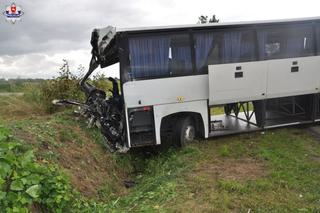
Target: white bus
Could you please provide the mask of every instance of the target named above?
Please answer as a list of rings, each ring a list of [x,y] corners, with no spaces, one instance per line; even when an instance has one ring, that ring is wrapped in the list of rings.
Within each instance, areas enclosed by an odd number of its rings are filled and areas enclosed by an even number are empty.
[[[112,148],[124,151],[132,147],[152,145],[161,145],[164,132],[171,132],[178,144],[183,145],[197,137],[204,138],[259,130],[283,126],[317,122],[320,118],[319,94],[320,80],[320,18],[313,18],[249,22],[204,24],[177,26],[137,28],[133,29],[116,29],[112,27],[93,30],[91,42],[93,47],[91,65],[89,71],[81,83],[83,91],[87,94],[88,100],[83,105],[90,117],[101,129]],[[102,68],[120,62],[120,91],[118,91],[117,81],[110,78],[114,83],[113,98],[108,99],[103,91],[93,87],[85,81],[98,65]],[[215,115],[214,107],[223,107],[225,113]]]

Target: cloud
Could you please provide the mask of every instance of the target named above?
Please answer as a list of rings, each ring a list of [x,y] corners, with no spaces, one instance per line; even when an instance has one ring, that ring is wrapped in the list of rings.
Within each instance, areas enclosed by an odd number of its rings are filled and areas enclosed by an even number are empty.
[[[136,7],[134,10],[130,7],[135,2],[124,4],[115,4],[114,1],[64,1],[60,0],[52,1],[47,1],[37,0],[35,1],[24,1],[20,3],[25,13],[21,22],[14,25],[9,24],[2,20],[0,38],[2,48],[0,48],[0,55],[18,55],[30,53],[45,52],[50,52],[74,49],[86,48],[90,49],[89,42],[92,29],[97,26],[103,26],[111,24],[123,26],[130,26],[129,19],[139,21],[141,12]],[[127,18],[119,19],[119,14],[126,14]]]
[[[58,75],[59,69],[63,63],[62,59],[67,59],[69,64],[70,70],[73,74],[79,75],[85,73],[79,73],[78,67],[81,65],[87,68],[89,63],[90,57],[90,53],[85,50],[74,50],[76,51],[71,51],[49,55],[40,53],[33,53],[21,55],[8,56],[4,56],[0,58],[0,70],[2,70],[0,73],[0,79],[3,78],[44,78],[49,79]],[[96,72],[103,73],[109,76],[115,77],[119,77],[118,70],[118,66],[120,65],[116,64],[105,69],[98,68]]]
[[[254,20],[317,16],[320,2],[313,0],[309,0],[294,2],[278,1],[274,0],[264,1],[249,0],[237,1],[227,0],[223,1],[201,0],[194,1],[176,0],[124,0],[120,1],[110,0],[76,0],[72,1],[58,0],[38,0],[28,1],[16,0],[16,4],[21,5],[25,13],[21,21],[13,25],[5,21],[4,17],[0,19],[0,77],[52,77],[57,71],[63,58],[69,59],[72,66],[77,67],[80,63],[86,66],[90,58],[90,38],[93,28],[111,25],[122,28],[132,27],[196,23],[199,15],[204,14],[208,15],[215,14],[222,22],[227,21]],[[0,9],[11,4],[12,0],[1,0]],[[114,75],[118,66],[113,66],[108,72]]]
[[[43,54],[27,54],[29,55],[9,56],[4,56],[0,62],[0,70],[3,70],[0,73],[0,78],[14,78],[18,77],[25,78],[35,78],[52,77],[52,74],[54,74],[53,67],[57,67],[59,64],[47,58],[47,56]],[[51,77],[50,75],[51,72]]]
[[[25,13],[21,21],[13,25],[6,22],[4,18],[0,21],[0,77],[10,78],[21,77],[30,77],[34,78],[39,77],[47,78],[56,75],[63,58],[68,59],[73,70],[80,64],[87,65],[90,59],[90,38],[93,28],[98,27],[103,27],[110,25],[127,27],[140,22],[144,19],[145,14],[134,1],[129,1],[118,4],[113,1],[99,1],[95,0],[91,1],[64,1],[60,0],[52,1],[47,1],[38,0],[34,1],[23,1],[15,3],[21,6]],[[4,3],[1,2],[0,7],[5,8],[5,5],[11,5],[11,0]],[[113,68],[113,72],[117,68]]]

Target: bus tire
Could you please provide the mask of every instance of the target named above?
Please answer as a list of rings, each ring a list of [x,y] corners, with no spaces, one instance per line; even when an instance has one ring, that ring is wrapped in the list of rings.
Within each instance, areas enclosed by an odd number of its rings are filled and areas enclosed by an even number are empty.
[[[178,119],[177,124],[175,127],[174,136],[174,140],[176,144],[180,147],[183,147],[190,143],[195,139],[196,131],[195,125],[193,121],[192,117],[188,116],[186,117],[182,117]]]

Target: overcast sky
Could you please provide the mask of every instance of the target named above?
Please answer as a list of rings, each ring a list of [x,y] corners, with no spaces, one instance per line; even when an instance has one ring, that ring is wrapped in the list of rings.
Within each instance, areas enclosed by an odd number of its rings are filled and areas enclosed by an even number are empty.
[[[13,25],[5,20],[3,13],[5,9],[12,1],[0,0],[0,78],[14,78],[18,77],[25,78],[49,78],[56,75],[63,59],[68,59],[72,71],[76,71],[79,64],[88,67],[91,47],[89,43],[92,29],[111,25],[119,28],[166,25],[187,24],[195,24],[199,15],[204,14],[208,15],[216,14],[220,22],[261,20],[320,16],[320,0],[291,1],[271,0],[260,1],[256,0],[188,0],[136,0],[132,1],[126,0],[52,0],[25,0],[14,1],[18,5],[20,5],[25,13],[20,21]],[[118,66],[117,65],[99,71],[111,76],[117,76]]]

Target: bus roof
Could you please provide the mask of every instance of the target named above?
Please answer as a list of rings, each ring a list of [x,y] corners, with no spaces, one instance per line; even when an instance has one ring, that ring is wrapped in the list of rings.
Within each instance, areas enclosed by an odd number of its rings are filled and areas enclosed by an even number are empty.
[[[127,28],[120,28],[115,31],[119,32],[135,32],[154,31],[158,31],[179,30],[189,29],[200,28],[210,28],[214,27],[233,26],[251,25],[270,24],[292,23],[298,22],[319,21],[320,21],[320,16],[316,17],[299,18],[289,19],[268,20],[252,21],[230,22],[213,23],[203,24],[176,25],[166,26],[153,26],[149,27]]]

